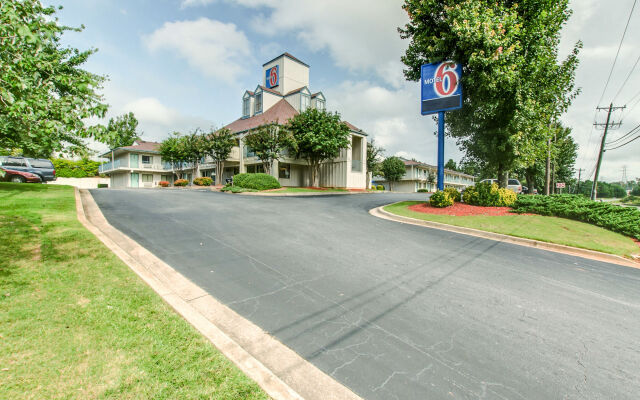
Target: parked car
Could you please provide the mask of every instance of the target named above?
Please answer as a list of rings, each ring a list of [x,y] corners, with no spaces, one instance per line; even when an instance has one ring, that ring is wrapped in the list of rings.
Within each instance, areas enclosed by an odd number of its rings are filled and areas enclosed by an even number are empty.
[[[0,156],[0,166],[5,167],[13,171],[18,171],[27,172],[39,176],[41,182],[53,181],[56,180],[55,169],[51,161],[47,159],[39,159],[22,157],[8,156]]]
[[[42,182],[40,176],[29,172],[13,170],[4,167],[0,167],[0,181],[3,181],[17,183],[23,183],[27,182],[32,183],[38,183]]]
[[[518,179],[508,179],[508,183],[507,188],[513,191],[517,194],[519,194],[523,192],[523,187],[519,181]],[[498,184],[498,180],[496,179],[485,179],[480,182],[480,183],[484,183],[485,182]]]

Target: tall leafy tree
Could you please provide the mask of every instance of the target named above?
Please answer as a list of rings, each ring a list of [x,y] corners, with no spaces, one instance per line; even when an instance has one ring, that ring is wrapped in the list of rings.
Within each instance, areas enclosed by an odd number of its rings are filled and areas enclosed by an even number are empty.
[[[404,72],[408,80],[419,80],[421,64],[452,60],[463,65],[462,84],[464,88],[463,109],[447,113],[446,125],[449,135],[455,137],[469,159],[481,160],[497,172],[501,186],[506,186],[508,172],[518,166],[534,164],[536,156],[536,149],[543,146],[551,135],[549,127],[558,115],[564,112],[578,92],[574,90],[574,76],[578,61],[577,55],[582,43],[577,43],[569,56],[560,63],[557,56],[561,29],[571,14],[567,0],[516,1],[510,0],[406,0],[403,6],[411,21],[399,30],[401,37],[411,41],[402,60],[408,68]]]
[[[371,173],[373,177],[374,176],[380,174],[380,168],[381,158],[385,150],[383,147],[379,146],[375,143],[375,139],[373,139],[369,142],[367,142],[367,158],[366,162],[367,168],[367,172]]]
[[[447,169],[453,170],[454,171],[458,171],[458,167],[456,163],[453,159],[449,159],[446,163],[444,167]]]
[[[90,138],[101,140],[104,129],[101,125],[90,126],[84,121],[91,117],[103,118],[108,107],[97,92],[105,78],[80,68],[96,50],[83,51],[61,45],[61,36],[68,31],[79,32],[83,29],[60,25],[55,15],[55,7],[44,7],[39,0],[2,0],[0,4],[0,147],[22,149],[25,155],[47,157],[54,151],[61,151],[72,146],[85,147],[83,139]]]
[[[265,124],[249,132],[244,138],[245,144],[255,153],[257,157],[263,164],[264,170],[267,174],[271,173],[274,161],[280,159],[284,150],[287,149],[297,150],[297,145],[290,131],[283,126],[279,125],[276,120],[276,123]]]
[[[138,121],[133,113],[131,112],[114,118],[110,118],[103,136],[104,143],[108,145],[111,150],[119,147],[131,146],[136,140],[140,139],[142,134],[137,132]]]
[[[161,144],[159,150],[163,161],[171,164],[173,172],[180,178],[183,178],[184,173],[188,160],[188,155],[187,155],[184,137],[178,132],[174,132],[166,139]]]
[[[195,131],[181,138],[183,142],[183,150],[186,159],[193,170],[193,174],[191,176],[191,180],[192,180],[200,175],[200,165],[205,156],[209,154],[212,143],[205,134],[200,133],[200,129],[196,129]]]
[[[208,133],[206,136],[207,142],[207,153],[213,160],[216,165],[216,184],[221,184],[224,170],[224,163],[229,156],[233,148],[236,144],[236,136],[229,130],[223,127],[222,129]]]
[[[308,109],[290,119],[286,126],[290,130],[297,145],[297,149],[292,149],[294,154],[299,158],[305,159],[309,164],[311,171],[311,180],[313,186],[319,186],[319,170],[322,163],[328,160],[338,157],[341,151],[350,145],[350,131],[347,125],[342,122],[339,114],[313,108]]]
[[[381,166],[381,170],[385,178],[390,184],[390,190],[393,190],[393,183],[399,181],[403,177],[406,172],[405,164],[400,158],[393,156],[394,157],[389,157],[382,161]]]

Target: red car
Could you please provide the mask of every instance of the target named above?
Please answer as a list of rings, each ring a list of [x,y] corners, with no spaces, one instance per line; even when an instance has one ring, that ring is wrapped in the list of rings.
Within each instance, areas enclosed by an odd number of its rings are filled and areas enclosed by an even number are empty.
[[[17,183],[23,183],[27,182],[32,183],[40,183],[41,179],[38,175],[31,173],[22,171],[18,171],[9,169],[2,167],[0,170],[0,181],[12,182]]]

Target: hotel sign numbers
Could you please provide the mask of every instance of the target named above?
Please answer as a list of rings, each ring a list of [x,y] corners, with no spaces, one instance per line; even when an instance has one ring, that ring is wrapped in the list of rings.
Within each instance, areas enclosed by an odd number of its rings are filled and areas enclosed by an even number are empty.
[[[421,67],[421,114],[426,115],[438,113],[438,142],[437,151],[438,155],[437,176],[437,186],[438,190],[444,190],[444,147],[445,125],[445,112],[462,108],[462,87],[461,83],[462,71],[462,65],[452,61],[438,62],[440,63],[424,64]]]
[[[462,107],[462,86],[459,81],[462,75],[462,65],[451,61],[439,62],[441,63],[425,64],[421,66],[421,114],[426,115],[436,113],[442,111],[448,111],[458,109]]]
[[[266,77],[265,81],[266,83],[266,87],[270,89],[278,86],[279,82],[279,67],[280,66],[276,65],[266,70]]]

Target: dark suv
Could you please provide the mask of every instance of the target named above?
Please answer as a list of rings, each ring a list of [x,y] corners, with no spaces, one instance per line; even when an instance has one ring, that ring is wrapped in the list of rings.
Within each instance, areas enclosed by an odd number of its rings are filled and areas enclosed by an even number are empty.
[[[22,157],[6,156],[0,156],[0,166],[10,170],[28,172],[39,176],[42,182],[52,181],[56,180],[55,171],[54,167],[51,161],[47,159],[39,159]]]

